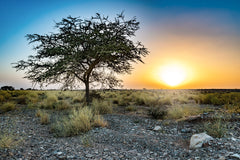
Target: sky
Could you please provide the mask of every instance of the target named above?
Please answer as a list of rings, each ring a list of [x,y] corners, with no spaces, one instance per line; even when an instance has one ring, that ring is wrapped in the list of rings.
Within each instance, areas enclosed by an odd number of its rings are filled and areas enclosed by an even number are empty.
[[[41,34],[48,34],[55,31],[54,27],[55,23],[70,15],[74,17],[88,18],[92,16],[97,12],[110,17],[114,17],[123,11],[126,17],[130,19],[135,16],[140,23],[140,29],[138,30],[134,39],[142,42],[149,51],[149,55],[143,58],[144,63],[133,64],[134,70],[128,75],[121,75],[118,77],[123,80],[124,88],[140,89],[144,88],[151,89],[193,89],[198,88],[202,89],[213,88],[240,88],[240,0],[127,0],[116,1],[98,0],[90,0],[86,1],[80,0],[21,0],[8,0],[6,1],[0,1],[0,17],[1,21],[0,38],[0,86],[10,85],[16,88],[27,88],[32,87],[32,83],[24,78],[24,71],[16,72],[11,63],[24,59],[25,61],[29,55],[34,55],[33,45],[29,45],[25,35],[34,33]],[[178,85],[171,85],[170,81],[179,80]]]

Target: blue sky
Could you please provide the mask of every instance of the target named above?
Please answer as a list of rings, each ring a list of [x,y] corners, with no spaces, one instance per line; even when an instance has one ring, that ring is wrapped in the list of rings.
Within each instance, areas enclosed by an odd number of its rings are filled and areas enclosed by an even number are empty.
[[[212,39],[210,43],[214,42],[216,48],[227,41],[226,50],[234,50],[234,52],[225,53],[220,60],[224,60],[224,56],[229,55],[234,59],[229,58],[228,62],[223,62],[222,65],[232,64],[235,68],[239,66],[236,61],[239,60],[240,51],[236,52],[238,48],[240,32],[240,0],[131,0],[113,1],[101,0],[103,1],[93,0],[86,1],[80,0],[20,0],[6,0],[0,2],[0,17],[1,21],[0,38],[0,86],[5,85],[11,85],[17,88],[23,87],[24,88],[31,87],[31,83],[23,78],[25,72],[17,72],[12,68],[11,63],[16,62],[22,59],[26,59],[28,55],[35,54],[32,49],[33,45],[29,45],[24,35],[31,33],[45,34],[54,31],[54,21],[58,22],[63,18],[69,16],[79,16],[83,18],[88,18],[97,12],[112,17],[124,10],[126,17],[131,17],[136,16],[140,23],[141,28],[137,33],[136,39],[143,42],[151,52],[149,56],[146,60],[147,64],[154,63],[152,59],[163,59],[172,53],[168,52],[164,52],[164,47],[168,46],[172,43],[178,43],[172,40],[182,36],[184,39],[192,37],[199,37],[199,39]],[[139,86],[133,86],[130,77],[124,78],[127,88],[151,88],[151,85],[139,81]],[[142,67],[137,65],[133,74],[140,77],[138,69]],[[212,58],[216,60],[219,56],[215,53]],[[234,82],[235,86],[238,86],[237,82],[238,76]],[[215,37],[220,37],[218,42],[217,43]],[[183,58],[186,54],[178,56]],[[232,71],[236,74],[240,73],[236,71]],[[212,87],[221,87],[212,85]],[[210,50],[214,50],[213,46]],[[163,47],[163,52],[160,51]]]

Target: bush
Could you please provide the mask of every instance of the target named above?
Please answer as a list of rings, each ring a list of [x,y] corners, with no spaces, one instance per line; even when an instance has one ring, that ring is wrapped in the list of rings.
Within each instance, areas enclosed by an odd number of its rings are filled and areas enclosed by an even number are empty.
[[[92,102],[92,107],[94,115],[95,114],[103,114],[112,113],[112,104],[110,102],[98,100],[94,99]]]
[[[54,123],[51,127],[51,132],[53,132],[55,136],[60,137],[65,137],[77,135],[80,133],[89,131],[90,130],[92,126],[91,122],[93,118],[93,115],[92,110],[86,107],[79,110],[75,110],[75,108],[70,115],[61,119]]]
[[[161,107],[159,106],[157,107],[151,107],[149,110],[149,114],[155,119],[164,119],[166,117],[167,113],[167,111],[165,107]]]
[[[24,95],[19,95],[19,96],[15,98],[16,103],[19,104],[24,104],[22,105],[27,104],[26,100],[26,96]]]
[[[70,103],[65,100],[64,100],[57,102],[55,105],[55,109],[57,110],[61,110],[70,109],[71,107]]]
[[[0,136],[0,148],[4,149],[5,148],[9,148],[7,149],[11,148],[15,148],[20,142],[20,140],[16,140],[16,136],[15,136],[11,134],[3,134],[1,135]]]
[[[109,124],[99,115],[95,115],[94,118],[94,122],[93,126],[96,127],[105,127]]]
[[[184,117],[197,115],[201,113],[202,113],[202,108],[201,110],[200,106],[196,105],[180,105],[182,106],[177,105],[169,108],[168,109],[168,113],[167,117],[171,119],[177,119],[184,118]]]
[[[34,91],[32,91],[28,92],[28,94],[26,96],[27,105],[28,104],[36,104],[39,100],[39,94]]]
[[[40,110],[37,110],[36,115],[38,117],[40,117],[40,123],[43,125],[49,124],[50,120],[50,118],[49,114],[44,111]]]
[[[221,138],[225,136],[228,131],[227,126],[227,124],[223,118],[223,115],[215,115],[215,119],[212,121],[210,121],[204,124],[204,129],[207,133],[208,134],[212,136],[212,137]]]
[[[40,108],[47,109],[55,109],[57,101],[57,100],[56,96],[48,96],[47,98],[43,100],[40,104]]]
[[[6,100],[5,99],[1,94],[0,96],[0,103],[2,103]]]
[[[228,110],[227,111],[227,112],[232,113],[240,113],[240,104],[226,104],[228,105],[224,105],[224,109]]]
[[[129,106],[128,106],[124,109],[127,111],[131,111],[129,112],[133,111],[136,111],[137,110],[136,106],[131,105]]]
[[[0,89],[0,96],[2,96],[3,97],[2,102],[4,102],[10,99],[11,98],[11,94],[7,91],[1,91]]]
[[[7,102],[3,104],[0,106],[0,111],[4,113],[5,112],[11,111],[15,109],[16,108],[16,104],[13,102]]]

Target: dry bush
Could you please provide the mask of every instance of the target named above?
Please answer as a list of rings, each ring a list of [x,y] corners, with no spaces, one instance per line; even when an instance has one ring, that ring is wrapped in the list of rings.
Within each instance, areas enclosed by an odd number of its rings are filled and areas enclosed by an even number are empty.
[[[203,112],[202,111],[202,110],[199,105],[176,105],[168,108],[168,113],[167,117],[171,119],[177,119],[184,118],[184,117],[197,115]]]
[[[94,114],[105,114],[112,113],[112,104],[110,102],[98,100],[96,99],[95,98],[92,102],[92,106],[91,106],[93,110]]]
[[[125,110],[128,111],[132,112],[133,111],[137,111],[137,107],[132,105],[125,107]]]
[[[58,110],[64,110],[72,108],[71,107],[71,105],[68,101],[64,100],[60,100],[62,101],[58,101],[55,105],[55,109]]]
[[[165,118],[167,115],[167,111],[166,107],[160,106],[156,106],[158,107],[150,107],[149,112],[150,115],[155,119],[165,119]]]
[[[204,129],[207,133],[208,134],[212,136],[213,137],[220,138],[224,137],[227,133],[228,132],[227,123],[225,120],[225,117],[229,115],[226,114],[218,114],[214,115],[214,116],[213,120],[208,122],[204,124]]]
[[[92,126],[91,122],[93,118],[93,115],[92,110],[86,107],[78,110],[74,109],[71,114],[67,117],[64,117],[59,120],[52,125],[51,128],[51,132],[53,132],[55,136],[60,137],[64,137],[73,136],[83,132],[86,132],[90,130]]]
[[[57,97],[54,95],[50,95],[52,96],[47,96],[47,98],[42,101],[39,105],[40,105],[40,108],[47,109],[55,109],[55,106],[57,102]]]
[[[99,115],[95,115],[94,118],[93,126],[96,127],[105,127],[109,124]]]
[[[43,125],[49,124],[50,120],[50,116],[46,111],[38,110],[37,110],[35,115],[38,117],[40,117],[40,123]]]
[[[17,137],[11,134],[3,134],[1,135],[0,136],[0,148],[4,149],[5,148],[9,148],[7,149],[11,148],[15,148],[21,141],[17,139]]]
[[[1,105],[0,106],[0,111],[4,113],[10,111],[14,110],[16,107],[16,106],[15,102],[7,102]]]

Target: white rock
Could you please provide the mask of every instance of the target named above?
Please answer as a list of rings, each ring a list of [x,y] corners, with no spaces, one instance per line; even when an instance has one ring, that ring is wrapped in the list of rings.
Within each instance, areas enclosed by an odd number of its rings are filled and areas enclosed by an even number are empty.
[[[162,129],[160,126],[155,126],[153,130],[156,131],[158,131]]]
[[[230,156],[238,159],[240,159],[240,155],[238,154],[234,154]]]
[[[205,133],[199,133],[201,134],[196,134],[192,135],[190,142],[190,148],[193,149],[202,147],[203,144],[211,140],[213,140],[213,138]]]

